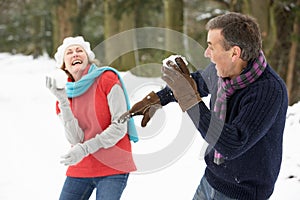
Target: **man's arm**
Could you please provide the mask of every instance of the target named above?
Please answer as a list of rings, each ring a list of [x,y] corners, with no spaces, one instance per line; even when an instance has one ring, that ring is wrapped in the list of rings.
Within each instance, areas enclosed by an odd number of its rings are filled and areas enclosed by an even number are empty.
[[[278,114],[280,109],[282,109],[284,99],[283,98],[282,89],[271,84],[261,83],[264,87],[254,87],[243,95],[243,99],[240,100],[238,106],[240,109],[235,117],[227,123],[222,120],[213,112],[209,110],[203,102],[201,102],[190,109],[187,112],[204,139],[227,159],[233,159],[244,153],[256,144],[263,137],[264,137],[274,123]]]

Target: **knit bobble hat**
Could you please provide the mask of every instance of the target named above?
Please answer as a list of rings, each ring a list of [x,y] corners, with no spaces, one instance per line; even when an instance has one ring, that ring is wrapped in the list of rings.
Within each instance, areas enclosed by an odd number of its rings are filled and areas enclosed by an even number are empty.
[[[80,45],[85,51],[86,52],[89,59],[90,60],[91,60],[95,59],[95,55],[91,49],[90,47],[90,43],[84,40],[85,39],[81,36],[78,36],[74,37],[68,37],[63,40],[63,44],[58,47],[57,51],[54,56],[55,59],[59,67],[62,66],[62,65],[64,61],[64,54],[67,48],[68,47],[72,45]]]

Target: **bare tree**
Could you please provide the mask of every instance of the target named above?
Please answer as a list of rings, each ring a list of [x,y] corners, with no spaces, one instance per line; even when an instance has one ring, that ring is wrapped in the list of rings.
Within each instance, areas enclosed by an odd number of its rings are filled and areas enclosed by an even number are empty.
[[[300,22],[299,17],[299,13],[298,15],[296,14],[293,26],[292,40],[291,45],[289,52],[288,66],[287,73],[286,82],[288,93],[289,99],[289,101],[290,105],[293,101],[292,100],[292,92],[294,76],[296,63],[297,51],[298,45],[297,36],[298,38],[300,33],[299,22]],[[299,7],[300,7],[300,0],[297,0],[297,2],[296,6]]]
[[[66,1],[58,1],[58,3],[55,3],[53,7],[53,22],[52,20],[53,26],[53,46],[55,50],[63,40],[65,37],[69,36],[73,36],[74,32],[74,25],[76,25],[75,19],[76,19],[78,13],[78,9],[77,0],[70,0]]]
[[[164,0],[164,5],[165,23],[165,27],[172,30],[180,32],[183,32],[183,10],[184,3],[183,5],[183,0]],[[174,38],[175,34],[169,31],[166,31],[165,39],[166,39],[165,43],[166,49],[174,49],[178,51],[184,51],[184,47],[183,42],[185,41],[178,41],[178,38]]]

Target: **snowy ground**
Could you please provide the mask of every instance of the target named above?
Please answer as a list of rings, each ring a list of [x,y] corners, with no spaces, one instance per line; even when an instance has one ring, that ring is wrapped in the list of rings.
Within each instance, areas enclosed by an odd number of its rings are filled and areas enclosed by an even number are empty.
[[[30,56],[17,55],[13,56],[5,53],[0,53],[0,116],[2,135],[0,148],[1,156],[0,179],[0,200],[28,199],[33,200],[53,200],[58,198],[65,176],[66,167],[60,164],[60,156],[66,153],[69,146],[65,140],[62,128],[55,114],[54,98],[45,87],[45,75],[54,70],[55,62],[46,56],[34,59]],[[166,199],[183,200],[191,199],[203,173],[205,164],[201,157],[201,153],[204,143],[201,137],[195,131],[180,153],[176,153],[168,164],[162,164],[146,170],[143,163],[137,163],[143,169],[131,175],[121,200],[162,200]],[[282,169],[271,200],[300,199],[300,152],[299,145],[300,133],[300,102],[289,107],[284,138],[284,151]],[[180,134],[179,127],[186,116],[181,114],[179,107],[174,103],[165,107],[161,114],[165,120],[164,126],[159,130],[157,135],[146,135],[154,131],[145,129],[141,141],[133,145],[134,155],[145,155],[162,151],[172,144]],[[153,80],[146,79],[142,81],[148,82]],[[149,90],[158,88],[154,85]],[[175,125],[170,120],[175,121]]]

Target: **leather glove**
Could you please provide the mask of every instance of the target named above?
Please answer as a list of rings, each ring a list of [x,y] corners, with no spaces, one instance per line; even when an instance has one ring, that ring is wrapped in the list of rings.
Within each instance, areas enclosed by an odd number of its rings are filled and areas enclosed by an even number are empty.
[[[78,143],[72,147],[67,154],[62,156],[61,158],[64,159],[59,163],[61,163],[67,166],[72,165],[74,165],[78,163],[85,157],[89,154],[85,144]]]
[[[156,110],[157,110],[162,107],[161,104],[160,100],[158,96],[155,92],[151,91],[153,92],[150,93],[140,101],[133,105],[132,108],[121,116],[118,121],[121,122],[123,122],[127,120],[131,117],[138,115],[143,115],[143,118],[141,122],[141,126],[144,127],[145,127],[153,115],[155,114]]]
[[[167,66],[163,65],[162,70],[163,74],[162,78],[167,84],[171,89],[181,108],[183,112],[184,112],[189,109],[196,104],[201,101],[201,98],[197,89],[197,86],[195,82],[191,76],[187,67],[181,57],[178,57],[174,59],[176,63],[175,63],[169,60],[166,63]]]

